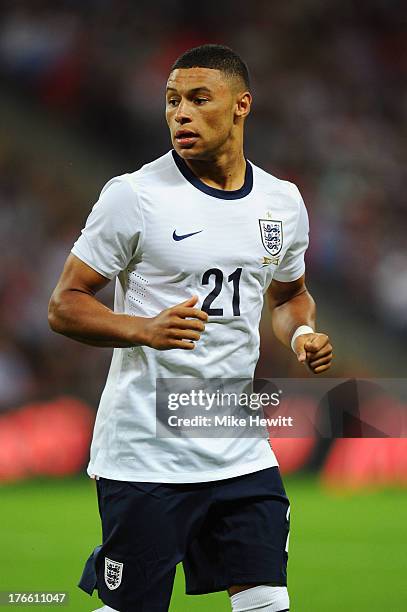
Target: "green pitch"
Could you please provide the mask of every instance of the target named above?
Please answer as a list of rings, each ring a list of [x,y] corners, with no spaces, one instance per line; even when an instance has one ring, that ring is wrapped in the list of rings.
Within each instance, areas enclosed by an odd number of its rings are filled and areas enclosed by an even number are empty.
[[[329,495],[321,490],[316,479],[308,477],[285,478],[287,491],[291,500],[291,525],[289,579],[292,612],[341,612],[345,610],[360,612],[407,611],[407,583],[406,579],[407,557],[407,493],[401,489],[341,496]],[[69,591],[69,607],[35,605],[34,609],[69,609],[76,612],[89,612],[100,605],[95,595],[92,600],[75,586],[89,552],[100,540],[99,527],[93,483],[84,477],[58,481],[38,481],[0,487],[0,539],[1,543],[0,590],[21,591]],[[194,597],[185,596],[183,575],[180,569],[175,583],[171,612],[226,612],[230,610],[226,594]],[[33,609],[14,605],[3,609]]]

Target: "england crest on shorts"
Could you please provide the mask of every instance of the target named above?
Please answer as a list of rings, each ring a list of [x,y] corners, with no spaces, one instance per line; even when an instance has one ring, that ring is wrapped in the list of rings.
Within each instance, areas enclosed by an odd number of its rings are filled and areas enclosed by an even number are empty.
[[[105,557],[105,572],[104,574],[105,578],[105,582],[107,586],[110,590],[115,590],[120,586],[122,579],[123,563],[117,562]]]
[[[282,221],[269,219],[259,219],[260,231],[263,245],[269,254],[275,256],[279,254],[282,248],[283,240]]]

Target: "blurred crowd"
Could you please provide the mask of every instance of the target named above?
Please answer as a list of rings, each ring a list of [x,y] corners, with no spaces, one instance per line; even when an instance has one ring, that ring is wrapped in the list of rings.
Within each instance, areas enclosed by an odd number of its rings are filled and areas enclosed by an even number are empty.
[[[105,374],[110,352],[107,348],[95,351],[84,345],[80,346],[50,332],[47,321],[47,304],[70,249],[77,236],[86,216],[81,199],[75,185],[65,184],[59,175],[50,173],[49,169],[35,160],[22,159],[18,151],[12,150],[8,144],[0,143],[0,231],[1,257],[0,294],[0,409],[17,406],[27,399],[45,399],[68,393],[78,395],[95,404]]]
[[[170,145],[163,115],[163,89],[171,64],[184,49],[209,41],[230,45],[247,61],[252,75],[254,106],[248,125],[246,153],[251,160],[276,175],[298,183],[311,216],[311,245],[307,256],[311,276],[348,298],[349,307],[358,309],[393,332],[407,334],[407,205],[403,188],[406,183],[407,153],[407,41],[402,0],[371,0],[364,2],[342,0],[257,0],[250,2],[207,0],[198,4],[184,0],[43,0],[33,3],[26,0],[2,1],[0,21],[0,88],[25,97],[42,110],[53,113],[80,135],[103,147],[123,163],[123,171],[129,171],[167,151]],[[11,142],[0,141],[0,235],[3,248],[0,287],[0,407],[16,405],[27,397],[73,391],[96,403],[110,353],[67,342],[48,332],[45,313],[47,301],[65,258],[93,202],[82,201],[78,184],[64,184],[43,165],[22,158]]]

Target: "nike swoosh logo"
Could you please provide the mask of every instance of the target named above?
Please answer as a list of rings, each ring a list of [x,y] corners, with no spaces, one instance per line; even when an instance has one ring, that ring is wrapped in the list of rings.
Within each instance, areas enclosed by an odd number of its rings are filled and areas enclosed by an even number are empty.
[[[180,241],[197,234],[202,232],[204,230],[198,230],[200,231],[190,233],[183,235],[178,235],[176,234],[176,230],[174,230],[173,235],[174,236],[172,236],[175,241]]]

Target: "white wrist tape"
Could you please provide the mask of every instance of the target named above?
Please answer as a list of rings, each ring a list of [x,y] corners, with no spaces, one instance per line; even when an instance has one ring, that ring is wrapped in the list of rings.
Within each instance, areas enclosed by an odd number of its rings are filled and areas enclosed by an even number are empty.
[[[310,326],[306,325],[300,325],[295,331],[292,337],[291,342],[291,347],[294,352],[295,352],[294,346],[295,340],[296,340],[298,336],[305,334],[314,333],[314,331]]]

